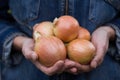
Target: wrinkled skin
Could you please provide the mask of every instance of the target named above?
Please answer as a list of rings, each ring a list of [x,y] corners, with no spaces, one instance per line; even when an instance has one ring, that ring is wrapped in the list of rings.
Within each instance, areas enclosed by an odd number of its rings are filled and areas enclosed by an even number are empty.
[[[34,65],[35,63],[35,66],[43,72],[48,75],[52,75],[59,72],[63,70],[64,62],[65,61],[59,61],[55,63],[57,64],[55,64],[51,67],[47,67],[41,64],[40,63],[37,59],[38,58],[37,54],[33,51],[34,44],[33,46],[34,43],[33,40],[29,40],[25,42],[22,49],[23,53],[25,57],[33,62]],[[28,46],[29,43],[33,43],[32,44]]]
[[[39,63],[37,54],[35,53],[33,49],[34,47],[34,40],[32,38],[22,37],[24,36],[19,36],[14,39],[14,44],[12,44],[16,47],[18,48],[16,49],[22,50],[23,54],[24,55],[26,59],[30,60],[37,68],[47,75],[51,76],[51,75],[62,72],[64,69],[63,70],[64,63],[65,62],[61,60],[57,62],[51,67],[47,67]]]
[[[107,26],[103,26],[95,30],[92,34],[91,42],[93,43],[96,48],[96,54],[92,61],[91,61],[90,65],[82,65],[78,63],[74,62],[70,60],[66,60],[65,63],[65,65],[67,69],[66,71],[72,73],[72,74],[76,74],[84,72],[88,72],[100,65],[104,59],[104,57],[108,49],[109,43],[109,42],[112,38],[113,41],[115,34],[115,32],[111,27]],[[74,64],[74,66],[69,66],[73,64]]]
[[[60,61],[56,62],[53,66],[49,67],[45,67],[45,66],[39,63],[37,54],[35,53],[33,49],[34,47],[34,40],[31,38],[20,36],[18,36],[14,39],[13,44],[14,47],[19,50],[22,50],[23,54],[24,55],[26,59],[30,60],[37,68],[47,75],[50,75],[48,76],[55,74],[63,72],[63,71],[68,72],[74,74],[76,74],[84,72],[88,72],[100,65],[104,59],[104,57],[108,48],[109,44],[108,44],[110,39],[112,38],[113,39],[115,35],[115,33],[113,29],[107,26],[102,26],[104,27],[101,27],[97,29],[93,32],[91,40],[94,45],[96,48],[96,54],[92,61],[91,61],[90,65],[82,65],[73,61],[72,61],[68,59],[67,59],[64,61]]]

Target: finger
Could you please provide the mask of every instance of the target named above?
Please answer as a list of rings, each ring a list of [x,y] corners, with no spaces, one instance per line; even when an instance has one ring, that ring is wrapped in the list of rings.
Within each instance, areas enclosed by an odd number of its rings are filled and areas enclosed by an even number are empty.
[[[98,46],[96,53],[96,54],[92,61],[91,60],[91,64],[90,64],[92,68],[96,68],[98,66],[102,63],[104,55],[104,49],[100,47],[100,49]]]
[[[73,67],[74,68],[67,69],[64,71],[75,75],[79,73],[77,73],[77,68]]]
[[[33,62],[36,66],[36,67],[46,74],[50,76],[56,73],[60,73],[59,72],[63,71],[64,67],[63,69],[64,64],[64,60],[63,62],[62,60],[57,62],[51,67],[47,67],[41,64],[37,61]]]
[[[34,25],[33,30],[35,30],[35,29],[39,24],[38,23]]]
[[[71,68],[75,66],[76,62],[72,61],[73,60],[66,59],[65,62],[65,68],[67,69]]]
[[[22,49],[23,55],[24,55],[26,59],[32,60],[36,60],[38,58],[37,54],[33,51],[33,45],[32,44],[28,46],[29,45],[25,44],[24,45]],[[31,42],[32,42],[32,41],[31,40]]]
[[[75,66],[76,64],[77,63],[71,60],[67,59],[65,61],[65,72],[71,73],[72,74],[76,74],[77,72],[77,68]]]
[[[32,52],[31,59],[31,60],[36,61],[38,59],[38,55],[34,52]]]
[[[79,74],[78,73],[78,72],[77,68],[74,67],[70,69],[69,72],[75,75]]]
[[[92,70],[93,69],[89,66],[91,65],[82,65],[78,63],[76,63],[75,67],[73,67],[69,69],[68,69],[65,71],[76,75],[77,74],[85,72],[88,72]]]
[[[24,55],[26,59],[31,60],[31,56],[32,52],[27,50],[26,48],[23,53],[23,55]]]
[[[78,63],[76,63],[76,66],[79,73],[84,72],[88,72],[92,70],[93,69],[89,66],[91,65],[82,65]]]
[[[38,59],[38,55],[33,51],[30,51],[26,49],[23,54],[24,55],[26,59],[35,61],[36,60]]]
[[[70,70],[72,73],[76,73],[77,72],[77,68],[73,68],[75,67],[71,68]]]

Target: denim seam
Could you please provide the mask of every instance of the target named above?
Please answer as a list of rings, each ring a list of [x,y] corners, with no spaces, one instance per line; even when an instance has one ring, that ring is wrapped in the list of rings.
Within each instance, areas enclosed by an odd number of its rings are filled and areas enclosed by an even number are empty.
[[[95,20],[94,22],[93,20],[95,16],[96,15],[92,15],[93,13],[92,14],[93,10],[96,10],[96,8],[94,4],[96,2],[92,3],[94,2],[90,0],[89,9],[89,20],[93,22],[94,24]]]
[[[119,24],[115,25],[114,23],[108,23],[107,25],[111,26],[115,31],[117,37],[116,38],[116,46],[118,50],[118,55],[120,55],[120,47],[119,49],[118,41],[120,41],[120,29],[119,30],[118,25],[120,27],[120,25]],[[117,57],[116,60],[118,59]],[[119,40],[118,38],[119,36]]]
[[[23,36],[25,34],[19,33],[13,33],[9,35],[7,35],[5,42],[4,41],[3,45],[2,58],[3,61],[5,61],[8,57],[10,54],[11,50],[10,48],[7,53],[9,54],[4,54],[7,52],[5,52],[6,50],[6,43],[9,42],[10,43],[11,42],[10,46],[9,47],[11,48],[12,46],[13,40],[16,36],[21,35]],[[10,36],[11,35],[13,36]]]
[[[75,5],[76,1],[70,0],[69,4],[72,4],[68,6],[69,8],[69,10],[68,11],[70,15],[74,16],[75,13],[74,8],[75,10]],[[72,7],[71,8],[71,6],[72,6]]]
[[[24,22],[18,19],[16,15],[15,17],[13,13],[12,14],[13,16],[16,21],[20,24],[29,28],[29,30],[32,30],[31,26],[28,25],[27,22]],[[39,1],[36,12],[37,14],[38,15],[34,16],[34,18],[28,20],[31,21],[36,19],[40,16],[38,16],[39,14],[40,4],[40,0]],[[32,13],[32,12],[31,11],[31,13]]]
[[[36,12],[37,14],[37,15],[33,17],[35,18],[29,19],[29,21],[36,20],[34,19],[38,18],[39,11],[40,7],[40,0],[39,1]]]
[[[60,0],[60,4],[59,7],[61,8],[59,8],[61,15],[64,15],[65,11],[65,0]]]

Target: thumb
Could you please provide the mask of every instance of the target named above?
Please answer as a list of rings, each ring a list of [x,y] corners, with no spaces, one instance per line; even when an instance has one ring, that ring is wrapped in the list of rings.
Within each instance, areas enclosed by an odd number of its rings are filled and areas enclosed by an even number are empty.
[[[61,73],[64,69],[63,65],[64,67],[64,61],[61,60],[57,62],[52,66],[50,67],[44,67],[46,66],[42,65],[37,61],[34,62],[34,63],[38,69],[39,69],[46,74],[50,76],[57,73]]]
[[[38,59],[38,56],[34,51],[31,56],[31,58],[34,62],[35,61]]]
[[[50,71],[48,72],[53,72],[50,74],[60,73],[64,71],[64,61],[61,60],[57,62],[53,65],[54,66],[49,69]]]
[[[91,62],[90,66],[93,68],[95,68],[102,63],[104,56],[104,50],[101,48],[97,48],[96,54],[92,61]]]

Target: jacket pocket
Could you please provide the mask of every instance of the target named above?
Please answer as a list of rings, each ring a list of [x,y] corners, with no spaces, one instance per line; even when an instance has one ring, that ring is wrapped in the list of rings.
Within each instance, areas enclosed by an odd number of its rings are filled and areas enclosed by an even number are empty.
[[[22,24],[27,24],[28,22],[37,18],[39,13],[40,0],[34,0],[36,1],[32,0],[10,0],[10,8],[12,12],[12,14],[17,21]]]
[[[107,3],[103,0],[90,0],[89,13],[89,20],[94,23],[94,24],[98,26],[103,24],[111,20],[116,16],[117,12],[111,5]]]

